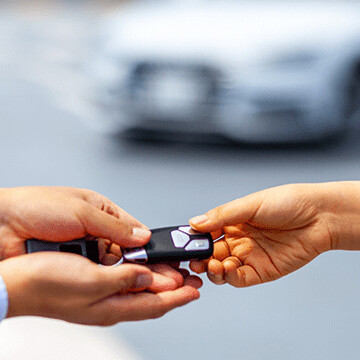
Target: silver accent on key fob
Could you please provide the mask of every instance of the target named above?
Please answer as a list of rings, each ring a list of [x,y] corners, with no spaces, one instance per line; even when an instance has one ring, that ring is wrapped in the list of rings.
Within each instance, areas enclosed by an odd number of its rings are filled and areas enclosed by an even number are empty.
[[[186,251],[197,250],[208,250],[210,245],[208,240],[200,239],[195,239],[191,241],[185,248]]]
[[[124,249],[123,252],[123,257],[124,261],[133,263],[137,263],[144,264],[147,262],[148,258],[148,256],[144,248],[132,248],[128,249]]]
[[[175,247],[179,248],[183,248],[190,240],[190,236],[178,230],[174,230],[173,232],[172,230],[170,234]]]
[[[181,226],[177,229],[179,230],[190,235],[194,235],[199,233],[197,232],[190,227],[192,226]]]

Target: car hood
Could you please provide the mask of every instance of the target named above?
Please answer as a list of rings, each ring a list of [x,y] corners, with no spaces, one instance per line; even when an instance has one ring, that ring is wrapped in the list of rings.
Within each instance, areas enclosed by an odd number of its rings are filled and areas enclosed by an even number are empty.
[[[354,46],[349,44],[360,39],[360,4],[347,2],[323,2],[253,1],[236,2],[232,1],[203,1],[194,3],[143,4],[129,7],[108,20],[106,29],[110,40],[107,45],[107,50],[118,56],[126,58],[141,58],[150,60],[203,61],[216,63],[223,62],[246,65],[266,61],[289,54],[299,54],[311,52],[318,53],[335,50],[339,47]]]

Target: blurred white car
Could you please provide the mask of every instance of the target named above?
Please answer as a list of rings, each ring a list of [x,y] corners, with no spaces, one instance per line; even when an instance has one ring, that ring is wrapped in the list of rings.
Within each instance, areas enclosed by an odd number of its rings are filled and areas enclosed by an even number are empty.
[[[134,3],[108,18],[102,26],[106,45],[101,47],[94,72],[97,77],[98,89],[97,94],[99,103],[106,108],[121,129],[135,128],[172,131],[218,133],[236,140],[261,143],[310,141],[324,139],[344,131],[349,120],[358,117],[360,108],[360,3],[347,1],[227,1],[159,2]]]

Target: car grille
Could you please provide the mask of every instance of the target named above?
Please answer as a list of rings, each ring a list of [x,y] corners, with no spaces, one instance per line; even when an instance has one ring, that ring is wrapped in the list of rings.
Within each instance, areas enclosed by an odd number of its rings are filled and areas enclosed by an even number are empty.
[[[169,100],[183,102],[184,107],[187,103],[192,106],[200,106],[216,104],[219,89],[220,73],[216,70],[208,66],[200,65],[172,64],[143,62],[137,64],[129,77],[127,91],[129,99],[141,103],[145,103],[153,100],[157,96],[160,102],[162,97],[164,101]]]

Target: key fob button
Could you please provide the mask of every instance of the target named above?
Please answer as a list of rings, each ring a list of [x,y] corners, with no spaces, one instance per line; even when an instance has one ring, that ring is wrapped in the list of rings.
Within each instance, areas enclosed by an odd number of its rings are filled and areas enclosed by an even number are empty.
[[[185,248],[186,251],[197,250],[205,250],[209,249],[210,243],[209,245],[209,240],[205,239],[194,239],[196,240],[192,240]]]
[[[189,242],[190,238],[190,236],[180,231],[176,230],[172,231],[171,232],[171,237],[174,244],[176,248],[182,248]]]
[[[198,234],[197,232],[193,230],[190,226],[180,226],[182,227],[177,228],[181,231],[186,233],[190,235],[193,235]]]

